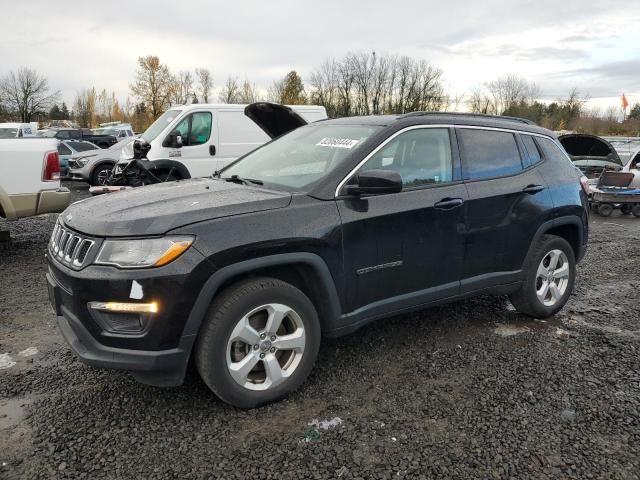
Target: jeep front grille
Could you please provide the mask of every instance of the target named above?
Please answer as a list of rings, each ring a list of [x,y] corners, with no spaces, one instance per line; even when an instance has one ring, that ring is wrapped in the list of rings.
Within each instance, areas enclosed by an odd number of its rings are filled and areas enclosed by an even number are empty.
[[[90,252],[96,243],[92,240],[84,237],[72,231],[67,229],[57,222],[54,228],[49,245],[49,251],[53,258],[62,263],[77,269],[82,268],[86,261]]]

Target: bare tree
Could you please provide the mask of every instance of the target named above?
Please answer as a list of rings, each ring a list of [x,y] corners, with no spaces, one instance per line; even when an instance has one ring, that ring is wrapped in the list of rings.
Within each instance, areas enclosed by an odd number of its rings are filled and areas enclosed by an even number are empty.
[[[245,79],[245,80],[240,87],[238,94],[238,103],[247,104],[256,102],[260,100],[260,96],[259,92],[254,84]]]
[[[511,109],[515,106],[522,102],[526,102],[531,95],[532,87],[535,89],[535,85],[531,85],[524,79],[513,74],[509,74],[487,83],[486,86],[492,99],[492,113],[500,115]]]
[[[39,113],[47,113],[59,97],[59,92],[51,90],[48,84],[48,80],[32,69],[23,67],[14,72],[13,70],[0,80],[0,97],[2,100],[5,108],[11,111],[15,111],[23,122],[27,122],[31,121],[33,116]]]
[[[213,78],[210,71],[205,68],[196,69],[196,75],[198,79],[198,83],[200,99],[205,103],[209,103],[209,96],[211,91],[213,87]]]
[[[194,80],[191,73],[187,71],[181,71],[178,75],[174,77],[173,82],[171,96],[171,103],[180,105],[189,103],[193,98],[194,92],[193,88]]]
[[[480,88],[476,86],[471,92],[467,105],[469,109],[472,113],[476,113],[487,114],[492,113],[493,108],[491,98]]]
[[[138,62],[139,67],[136,73],[136,79],[134,83],[129,85],[134,96],[144,103],[154,119],[164,112],[170,105],[171,98],[175,84],[174,79],[166,65],[161,64],[158,57],[150,55],[145,57],[139,57]]]
[[[226,81],[219,96],[219,100],[223,103],[232,104],[237,103],[241,103],[238,101],[239,95],[240,87],[238,78],[229,76]]]

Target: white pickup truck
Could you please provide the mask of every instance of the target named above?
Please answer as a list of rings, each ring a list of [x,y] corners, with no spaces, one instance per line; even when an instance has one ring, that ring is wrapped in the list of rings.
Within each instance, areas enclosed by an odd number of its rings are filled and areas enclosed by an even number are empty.
[[[22,139],[0,139],[0,217],[9,220],[46,213],[62,212],[68,205],[70,200],[70,190],[61,187],[59,158],[57,150],[57,140],[40,138],[24,138]]]

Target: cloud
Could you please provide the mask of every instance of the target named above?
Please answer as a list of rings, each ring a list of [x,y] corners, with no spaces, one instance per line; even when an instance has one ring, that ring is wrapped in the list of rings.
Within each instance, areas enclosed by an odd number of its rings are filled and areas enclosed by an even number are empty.
[[[589,78],[598,80],[598,85],[585,85],[586,90],[614,95],[612,90],[631,78],[620,65],[609,70],[598,70],[609,58],[611,63],[628,61],[640,39],[637,27],[640,22],[637,0],[620,0],[612,10],[610,0],[526,0],[443,3],[435,0],[408,0],[391,4],[361,0],[283,0],[276,2],[253,0],[226,3],[195,0],[189,2],[110,0],[108,8],[93,8],[81,0],[50,1],[31,0],[27,2],[14,2],[0,18],[4,41],[0,43],[3,72],[27,65],[47,76],[69,103],[78,90],[92,86],[114,90],[123,100],[128,94],[128,85],[134,76],[137,56],[155,54],[174,71],[207,67],[214,73],[215,86],[221,86],[229,74],[247,78],[265,89],[277,77],[294,68],[305,78],[327,57],[341,57],[349,51],[365,50],[425,58],[444,70],[446,83],[453,90],[460,93],[506,73],[515,73],[540,84],[544,91],[562,91]]]

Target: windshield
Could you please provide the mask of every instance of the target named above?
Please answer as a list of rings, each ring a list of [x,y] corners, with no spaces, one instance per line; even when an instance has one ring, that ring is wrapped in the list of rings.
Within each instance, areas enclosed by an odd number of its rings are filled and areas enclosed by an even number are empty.
[[[17,136],[18,129],[16,128],[0,128],[0,138],[16,138]]]
[[[311,125],[299,128],[275,140],[252,152],[222,171],[221,178],[228,178],[235,175],[241,178],[254,180],[295,190],[308,188],[312,184],[323,178],[333,170],[357,147],[382,127],[375,126],[328,125]]]
[[[57,131],[55,130],[49,130],[42,132],[41,136],[43,137],[52,138],[57,134]]]
[[[119,150],[123,149],[126,145],[134,141],[136,137],[129,137],[119,142],[112,145],[112,146],[108,147],[109,150]]]
[[[142,139],[150,143],[174,120],[179,116],[182,110],[169,110],[163,114],[154,122],[153,122],[141,136]]]

